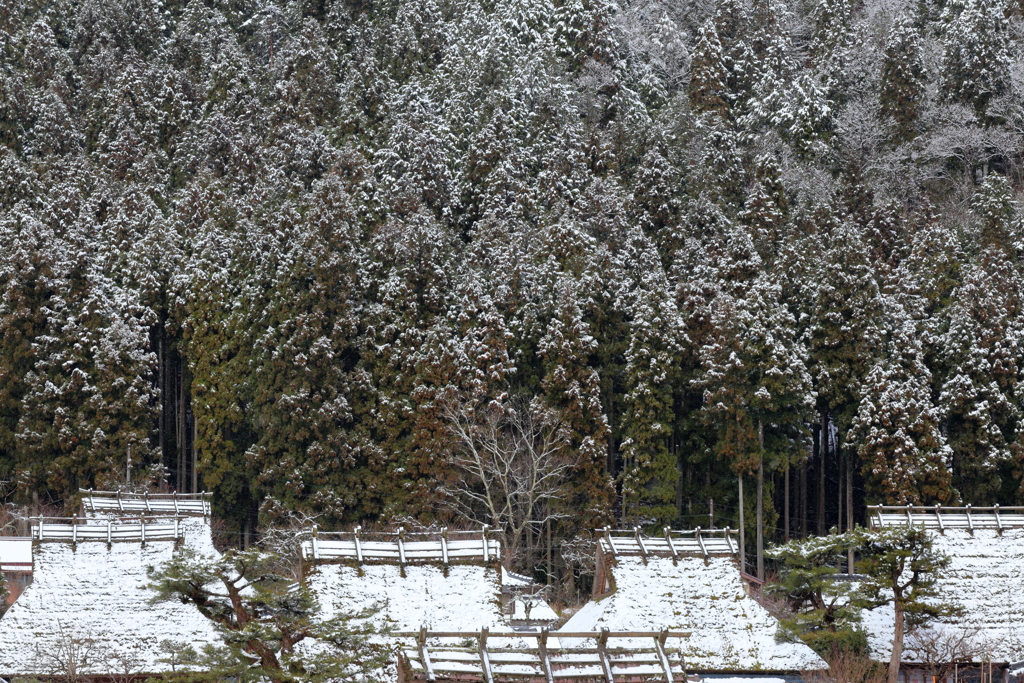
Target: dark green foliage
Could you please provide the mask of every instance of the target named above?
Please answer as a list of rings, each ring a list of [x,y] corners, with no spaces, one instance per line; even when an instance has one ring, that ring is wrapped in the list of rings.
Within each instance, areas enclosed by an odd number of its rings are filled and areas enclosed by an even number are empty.
[[[856,583],[837,579],[841,564],[846,561],[848,551],[857,547],[862,539],[859,531],[793,541],[773,549],[767,553],[783,565],[777,582],[767,585],[770,593],[786,600],[793,615],[782,620],[784,627],[824,657],[830,658],[841,652],[866,653],[867,639],[860,627],[861,611],[856,601]]]
[[[534,398],[561,418],[574,469],[553,501],[552,545],[615,519],[650,524],[708,524],[709,498],[717,500],[717,526],[738,524],[736,475],[764,468],[762,522],[769,538],[782,514],[782,471],[801,481],[811,427],[825,419],[858,476],[854,518],[867,500],[960,500],[976,503],[1021,501],[1023,448],[1020,169],[1020,46],[1010,40],[1015,14],[997,0],[946,2],[940,17],[921,11],[886,26],[891,11],[875,1],[824,0],[787,7],[725,0],[701,7],[689,2],[328,0],[294,2],[110,0],[2,0],[0,8],[0,473],[16,501],[71,501],[79,486],[143,486],[123,478],[129,447],[133,469],[164,465],[172,488],[213,490],[216,512],[242,540],[276,516],[307,515],[329,525],[414,519],[423,524],[453,523],[438,488],[461,479],[442,406],[455,396],[476,407]],[[791,515],[828,529],[837,519],[831,502],[820,521],[813,501],[791,491]],[[531,531],[532,561],[546,556],[547,528]],[[927,463],[914,481],[896,476],[899,463]],[[834,499],[835,452],[828,453],[825,498]],[[909,429],[915,445],[896,456],[895,439]],[[910,343],[893,341],[906,322]],[[942,54],[941,69],[920,68]]]
[[[255,550],[231,551],[219,559],[200,556],[185,549],[163,566],[149,568],[150,586],[158,593],[154,600],[177,600],[194,605],[203,616],[213,622],[224,642],[220,647],[208,646],[199,659],[194,652],[182,651],[171,642],[162,647],[178,666],[197,663],[204,673],[191,675],[191,679],[216,680],[232,677],[248,680],[257,670],[263,679],[276,683],[316,683],[322,681],[356,681],[381,668],[392,655],[386,647],[368,642],[368,636],[376,632],[365,620],[370,614],[348,614],[326,619],[316,599],[304,586],[284,575],[288,561],[271,553]]]

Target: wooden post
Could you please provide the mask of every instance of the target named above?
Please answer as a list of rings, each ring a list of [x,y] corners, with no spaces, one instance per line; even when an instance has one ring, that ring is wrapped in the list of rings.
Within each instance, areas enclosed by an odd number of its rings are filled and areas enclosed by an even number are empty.
[[[939,528],[940,534],[944,535],[944,525],[942,519],[941,513],[940,504],[935,504],[935,512],[937,520],[937,524]]]
[[[72,520],[72,540],[73,544],[77,544],[77,529],[78,525],[77,520],[77,514],[74,514]]]
[[[638,526],[634,528],[635,538],[637,542],[642,558],[646,564],[648,557],[647,552],[640,531],[640,527]]]
[[[969,531],[973,537],[974,532],[973,521],[971,515],[971,504],[966,504],[966,513]]]
[[[994,506],[994,514],[997,525],[998,532],[1001,536],[1003,529],[1001,522],[1001,519],[999,515],[999,505],[997,502]]]
[[[313,556],[314,560],[319,560],[320,558],[318,539],[318,532],[317,525],[313,524],[312,540],[311,545],[312,543]]]
[[[360,565],[364,563],[362,562],[364,561],[360,538],[361,526],[357,526],[354,531],[354,541],[356,553],[357,561]]]
[[[606,683],[614,683],[612,668],[607,652],[607,645],[609,634],[609,629],[603,626],[597,638],[597,648],[600,662]]]
[[[547,626],[542,626],[538,638],[538,647],[542,670],[544,672],[546,683],[554,683],[554,678],[547,648],[547,644],[549,631]]]
[[[480,629],[478,640],[478,647],[484,681],[484,683],[494,683],[492,671],[489,656],[487,649],[487,640],[489,633],[488,627],[484,626]]]
[[[709,500],[709,529],[715,529],[714,514],[714,502],[713,498]]]
[[[112,523],[108,517],[107,524],[107,539],[108,549],[112,542]]]
[[[671,666],[665,651],[664,646],[667,639],[668,632],[667,629],[661,631],[660,635],[654,638],[656,648],[659,662],[665,674],[666,679],[666,683],[674,683],[674,678],[671,670]]]
[[[489,527],[485,524],[482,529],[483,560],[485,564],[489,562],[489,550],[488,545],[487,532]]]
[[[177,496],[176,491],[172,493],[172,499],[174,507],[176,517],[179,513],[178,507]]]
[[[614,559],[617,555],[616,549],[613,542],[612,537],[610,533],[610,527],[606,526],[604,530],[605,538],[608,544],[612,556]]]
[[[427,644],[427,629],[425,624],[422,624],[417,638],[417,641],[421,662],[426,673],[427,681],[431,683],[435,682],[435,675],[429,655]]]
[[[448,545],[448,528],[444,527],[441,532],[441,539],[442,559],[444,564],[449,565]]]
[[[731,529],[727,526],[725,529],[725,537],[726,541],[731,553],[735,555],[737,552],[736,547],[735,549],[732,542],[731,533]]]
[[[671,536],[670,528],[668,526],[664,526],[664,533],[666,542],[672,555],[673,560],[676,560],[678,557],[677,552],[674,546]]]
[[[146,542],[146,533],[145,516],[142,516],[141,521],[141,541],[144,546]]]
[[[699,547],[706,561],[709,556],[702,538],[701,533],[701,527],[698,526],[695,531],[695,536]]]
[[[403,566],[406,564],[406,559],[404,545],[404,526],[400,526],[398,531],[397,538],[400,565]]]

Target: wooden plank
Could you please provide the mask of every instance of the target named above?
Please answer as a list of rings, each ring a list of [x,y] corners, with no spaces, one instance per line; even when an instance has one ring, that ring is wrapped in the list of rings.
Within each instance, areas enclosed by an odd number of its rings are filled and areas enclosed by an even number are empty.
[[[427,630],[425,625],[421,625],[419,634],[417,641],[421,663],[426,673],[427,680],[432,683],[435,681],[435,675],[430,658],[426,643],[427,641]]]
[[[547,626],[542,626],[539,636],[537,640],[538,644],[539,656],[542,669],[547,683],[554,683],[554,678],[551,666],[549,655],[547,648],[548,635],[549,635]]]
[[[607,644],[609,636],[609,630],[606,628],[602,628],[600,634],[597,639],[597,644],[600,662],[606,683],[614,683],[614,678],[610,662],[607,653]]]
[[[678,555],[672,540],[670,528],[667,525],[664,529],[664,535],[667,546],[668,545],[671,555],[674,560],[678,559]]]
[[[659,661],[665,673],[666,679],[666,683],[674,683],[674,680],[669,661],[664,649],[664,645],[668,636],[668,631],[664,630],[654,640],[657,651]]]
[[[487,649],[487,641],[489,630],[487,626],[481,627],[478,638],[478,644],[480,660],[484,679],[484,683],[494,683],[492,670]]]

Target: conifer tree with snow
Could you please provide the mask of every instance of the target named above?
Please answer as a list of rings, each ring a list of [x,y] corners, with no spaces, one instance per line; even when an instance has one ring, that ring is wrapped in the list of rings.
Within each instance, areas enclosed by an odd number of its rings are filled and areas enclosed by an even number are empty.
[[[984,115],[991,100],[1004,92],[1009,86],[1009,69],[1013,60],[1011,31],[1004,0],[969,0],[952,22],[943,37],[943,54],[941,72],[941,93],[947,100],[973,107],[978,114]]]
[[[896,319],[887,355],[868,372],[861,390],[862,399],[846,440],[855,446],[861,467],[868,499],[891,505],[926,505],[955,502],[957,493],[952,486],[952,452],[941,430],[941,412],[932,400],[932,375],[925,362],[922,342],[912,319]]]
[[[881,115],[893,121],[897,140],[909,142],[915,135],[925,93],[925,72],[922,56],[921,39],[909,15],[902,14],[894,22],[887,37],[882,68],[879,99]]]

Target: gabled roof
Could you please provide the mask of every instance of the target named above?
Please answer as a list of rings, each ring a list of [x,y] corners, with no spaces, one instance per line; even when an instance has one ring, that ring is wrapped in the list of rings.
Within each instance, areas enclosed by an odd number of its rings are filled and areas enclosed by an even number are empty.
[[[933,532],[934,547],[951,558],[951,566],[943,571],[938,582],[940,600],[962,606],[965,614],[937,627],[941,629],[965,629],[971,632],[977,630],[976,640],[987,645],[985,652],[995,662],[1014,662],[1024,660],[1024,631],[1021,627],[1021,616],[1024,612],[1024,529],[1006,529],[1001,533],[995,528],[975,528],[973,534],[966,528],[950,528],[943,533]],[[893,612],[890,606],[865,613],[864,627],[868,634],[873,658],[887,661],[891,655],[893,628]],[[922,658],[910,648],[904,653],[903,661],[920,662]]]
[[[690,638],[680,643],[688,669],[706,672],[790,672],[824,668],[825,664],[810,648],[801,643],[776,642],[780,624],[767,611],[747,594],[736,563],[731,557],[682,557],[676,560],[660,557],[620,557],[612,568],[615,590],[608,596],[588,603],[559,630],[566,632],[595,631],[605,628],[614,631],[691,631]],[[563,645],[574,646],[572,641],[563,639]]]
[[[77,637],[92,638],[107,656],[137,661],[137,672],[155,673],[170,670],[169,666],[156,660],[165,656],[158,647],[162,640],[183,641],[191,644],[198,650],[206,643],[220,641],[211,624],[192,606],[173,601],[150,604],[153,592],[147,588],[147,568],[170,560],[176,544],[172,541],[124,542],[82,541],[77,544],[59,541],[37,543],[34,549],[34,581],[0,620],[3,643],[0,653],[0,675],[48,674],[36,658],[36,647],[52,652],[60,641],[62,629]],[[214,554],[209,525],[198,519],[181,521],[187,544],[199,552]],[[113,667],[94,655],[95,670],[84,673],[101,673]]]

